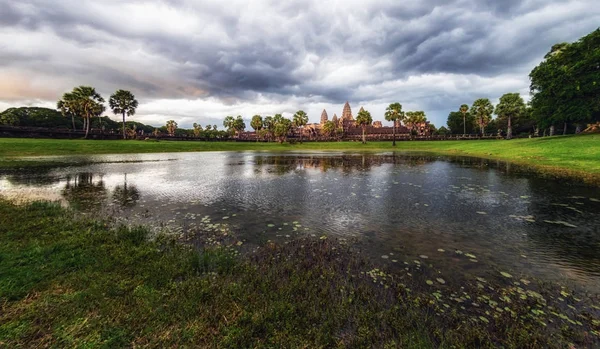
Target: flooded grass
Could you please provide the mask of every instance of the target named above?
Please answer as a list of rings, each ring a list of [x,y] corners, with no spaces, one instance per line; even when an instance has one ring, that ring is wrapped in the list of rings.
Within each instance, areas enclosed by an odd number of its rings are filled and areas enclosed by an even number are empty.
[[[177,239],[159,235],[149,238],[149,230],[142,228],[111,227],[104,221],[81,217],[54,204],[36,203],[19,206],[0,200],[0,346],[115,347],[135,346],[246,347],[479,347],[541,348],[588,347],[600,344],[600,304],[596,298],[575,293],[559,285],[517,278],[501,269],[496,278],[456,279],[431,264],[426,256],[395,269],[366,260],[352,244],[327,237],[299,238],[280,243],[268,242],[260,246],[247,246],[222,226],[228,221],[203,219],[216,228],[207,235],[176,234]],[[386,261],[403,257],[390,253]],[[466,258],[475,258],[467,252],[460,255]],[[438,253],[457,253],[440,249]]]

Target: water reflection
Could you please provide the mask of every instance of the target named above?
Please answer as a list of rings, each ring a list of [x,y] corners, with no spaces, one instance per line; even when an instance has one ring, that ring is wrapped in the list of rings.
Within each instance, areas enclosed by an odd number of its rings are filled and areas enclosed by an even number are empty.
[[[562,278],[600,290],[600,189],[539,178],[519,167],[496,161],[469,158],[390,154],[288,154],[215,152],[208,153],[154,154],[119,156],[97,156],[87,160],[101,163],[34,171],[0,174],[0,190],[3,194],[15,191],[40,190],[55,191],[73,206],[85,211],[107,210],[134,223],[169,222],[176,225],[195,227],[198,218],[208,215],[215,221],[226,222],[249,242],[270,239],[290,239],[300,234],[325,234],[357,239],[367,253],[375,257],[392,253],[410,258],[424,254],[437,263],[447,263],[450,267],[480,273],[509,269],[513,274],[530,273],[547,278]],[[475,255],[476,259],[457,258],[453,253],[441,254],[438,249],[446,251],[460,250]]]
[[[69,175],[66,176],[66,182],[62,194],[63,196],[70,205],[81,210],[97,210],[102,207],[108,196],[108,191],[103,180],[102,175],[98,175],[88,172],[81,172],[73,176]]]
[[[136,186],[131,184],[128,185],[127,180],[127,173],[124,176],[124,181],[123,185],[116,185],[114,189],[112,194],[113,202],[124,208],[127,207],[134,207],[140,199],[140,193]]]

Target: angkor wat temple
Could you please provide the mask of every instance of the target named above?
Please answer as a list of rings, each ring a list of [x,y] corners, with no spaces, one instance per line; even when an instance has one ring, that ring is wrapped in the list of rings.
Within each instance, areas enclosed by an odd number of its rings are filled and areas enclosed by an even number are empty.
[[[335,112],[331,120],[345,137],[350,137],[362,135],[362,128],[356,124],[349,102],[345,102],[342,112],[340,119]],[[308,124],[304,129],[304,136],[315,136],[320,135],[324,124],[329,121],[328,114],[325,108],[321,114],[320,123]],[[367,126],[366,134],[370,136],[386,135],[390,135],[394,132],[392,126],[383,126],[382,121],[374,121],[372,125]],[[425,123],[414,125],[413,129],[417,132],[417,135],[430,135],[429,121]],[[404,134],[407,135],[411,133],[411,129],[397,121],[396,128],[396,134],[400,135]],[[365,109],[362,106],[361,111]]]

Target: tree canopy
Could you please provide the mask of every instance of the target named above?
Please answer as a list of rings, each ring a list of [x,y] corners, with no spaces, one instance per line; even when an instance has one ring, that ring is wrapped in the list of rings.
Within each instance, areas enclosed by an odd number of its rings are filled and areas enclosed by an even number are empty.
[[[537,121],[538,125],[544,128],[558,124],[571,122],[580,123],[595,121],[600,121],[600,28],[573,43],[562,43],[554,45],[540,64],[533,69],[529,76],[531,81],[530,89],[532,95],[531,102],[533,118]]]
[[[114,94],[110,96],[109,101],[109,106],[115,115],[122,115],[123,121],[123,138],[126,139],[125,124],[125,116],[133,116],[135,113],[138,106],[138,102],[135,97],[130,91],[118,89]]]
[[[526,111],[526,107],[525,103],[523,99],[519,93],[507,93],[502,96],[498,104],[495,109],[495,113],[498,117],[497,122],[501,120],[506,120],[507,126],[507,134],[506,138],[511,140],[512,136],[512,122],[518,121],[520,117],[524,116]]]
[[[482,136],[485,132],[485,127],[491,122],[494,109],[493,105],[488,98],[481,98],[474,101],[474,102],[470,110],[470,112],[475,118],[476,123],[480,128]]]

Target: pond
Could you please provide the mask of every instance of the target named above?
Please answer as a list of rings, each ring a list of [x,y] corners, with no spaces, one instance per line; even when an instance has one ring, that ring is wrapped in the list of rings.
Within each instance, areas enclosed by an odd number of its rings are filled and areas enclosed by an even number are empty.
[[[438,265],[458,274],[495,275],[501,270],[517,276],[531,276],[564,283],[598,293],[600,289],[600,188],[571,184],[562,180],[545,179],[516,166],[501,162],[470,158],[385,153],[375,154],[322,153],[211,152],[88,156],[59,158],[66,166],[0,172],[0,192],[4,197],[55,200],[88,213],[104,212],[125,222],[182,231],[209,222],[225,224],[248,245],[259,245],[271,240],[283,242],[305,235],[336,237],[354,242],[367,256],[392,267],[417,259]]]

